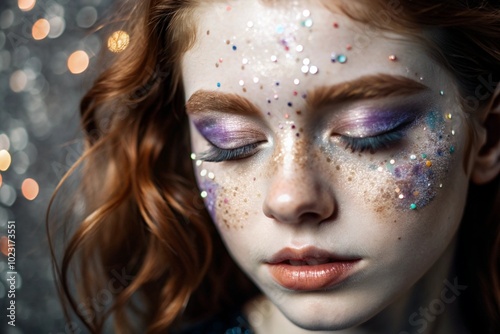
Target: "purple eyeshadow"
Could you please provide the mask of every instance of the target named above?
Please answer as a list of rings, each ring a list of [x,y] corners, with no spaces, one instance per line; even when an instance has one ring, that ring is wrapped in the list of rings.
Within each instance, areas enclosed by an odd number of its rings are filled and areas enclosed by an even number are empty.
[[[350,116],[348,119],[339,121],[340,125],[337,128],[346,132],[351,132],[353,136],[373,136],[387,132],[395,129],[402,125],[414,121],[417,117],[417,113],[411,109],[409,110],[394,110],[390,111],[384,110],[373,110],[359,114]]]
[[[206,119],[208,120],[195,121],[194,124],[197,129],[206,139],[215,144],[223,144],[227,139],[228,135],[227,131],[224,127],[217,123],[217,121],[212,119]]]
[[[236,122],[226,122],[212,118],[194,121],[194,125],[202,136],[211,143],[217,147],[229,149],[234,147],[237,145],[246,144],[248,136],[248,132],[243,125]]]

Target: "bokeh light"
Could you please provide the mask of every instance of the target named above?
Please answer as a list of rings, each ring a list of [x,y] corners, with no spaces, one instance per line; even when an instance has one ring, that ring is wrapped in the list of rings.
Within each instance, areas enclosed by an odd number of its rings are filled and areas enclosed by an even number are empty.
[[[24,197],[29,200],[33,200],[38,196],[39,192],[39,185],[34,179],[28,178],[23,181],[21,189]]]
[[[82,73],[88,68],[89,64],[89,57],[87,53],[85,51],[79,50],[80,51],[76,51],[69,56],[67,64],[69,71],[74,74],[78,74]]]
[[[48,37],[53,39],[56,38],[60,37],[64,32],[66,27],[66,21],[61,17],[57,16],[52,18],[49,21],[50,26],[50,30],[48,36]]]
[[[12,74],[10,78],[10,87],[12,91],[17,93],[21,92],[25,89],[28,82],[28,78],[26,74],[23,70],[18,70],[13,73]]]
[[[36,0],[18,0],[18,6],[20,10],[24,11],[28,11],[32,10],[35,6],[36,4]]]
[[[32,30],[32,35],[35,40],[40,40],[44,39],[49,35],[50,29],[50,24],[48,20],[41,18],[34,23]]]
[[[6,236],[2,236],[1,238],[0,236],[0,251],[3,255],[7,256],[8,254],[8,238]]]
[[[114,53],[118,53],[124,51],[128,46],[130,41],[130,37],[128,33],[124,31],[118,30],[120,31],[115,31],[108,39],[108,49]]]
[[[0,150],[0,171],[6,171],[10,167],[11,163],[12,162],[10,153],[6,150]]]

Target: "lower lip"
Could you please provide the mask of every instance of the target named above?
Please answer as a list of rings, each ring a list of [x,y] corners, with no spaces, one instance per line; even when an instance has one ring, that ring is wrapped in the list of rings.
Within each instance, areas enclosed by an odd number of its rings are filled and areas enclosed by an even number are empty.
[[[269,264],[269,269],[272,276],[276,282],[285,288],[297,291],[313,291],[328,288],[338,284],[348,278],[354,267],[360,260],[355,260],[353,261],[343,261],[327,263],[319,265],[315,265],[293,266],[289,264],[282,263],[274,264]]]

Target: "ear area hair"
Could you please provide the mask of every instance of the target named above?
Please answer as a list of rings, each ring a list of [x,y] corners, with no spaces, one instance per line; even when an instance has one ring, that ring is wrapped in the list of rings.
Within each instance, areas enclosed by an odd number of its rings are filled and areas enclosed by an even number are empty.
[[[472,171],[471,178],[472,182],[479,185],[488,183],[497,177],[500,173],[500,85],[497,85],[492,102],[485,112],[485,117],[482,125],[485,131],[485,136],[481,142],[481,146],[477,154]]]

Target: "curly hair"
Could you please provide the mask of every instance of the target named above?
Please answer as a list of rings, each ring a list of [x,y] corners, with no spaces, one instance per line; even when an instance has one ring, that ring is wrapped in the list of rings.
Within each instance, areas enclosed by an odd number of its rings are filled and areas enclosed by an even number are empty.
[[[81,177],[79,193],[83,199],[78,205],[82,216],[70,212],[70,217],[78,221],[60,261],[51,245],[57,281],[68,315],[72,309],[92,333],[103,333],[110,318],[114,320],[115,330],[120,333],[135,332],[162,333],[180,323],[211,314],[242,303],[259,292],[231,260],[205,210],[196,185],[189,155],[188,129],[180,64],[182,56],[196,41],[196,8],[201,2],[193,0],[147,0],[126,2],[122,17],[131,41],[127,49],[115,57],[83,98],[80,107],[85,140],[85,150],[78,162],[62,180],[53,197],[61,196],[61,188],[73,173]],[[482,87],[484,79],[498,83],[500,76],[500,5],[498,1],[447,0],[442,2],[399,0],[361,1],[341,7],[352,18],[383,29],[394,29],[413,34],[422,40],[436,58],[456,79],[463,99],[464,109],[471,114],[493,103],[492,96],[478,96],[478,87]],[[483,333],[500,332],[500,178],[484,186],[471,185],[459,237],[458,255],[460,272],[470,286],[461,304],[468,326]],[[106,287],[112,292],[112,302],[98,309],[87,304]],[[130,281],[115,289],[117,273],[126,273]],[[52,230],[51,207],[47,216],[48,233]],[[53,222],[59,225],[70,224],[69,220]],[[470,143],[475,135],[470,132]],[[49,233],[52,246],[54,237]]]

